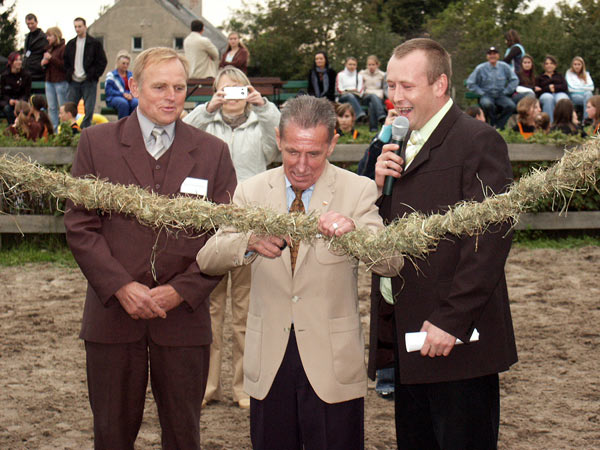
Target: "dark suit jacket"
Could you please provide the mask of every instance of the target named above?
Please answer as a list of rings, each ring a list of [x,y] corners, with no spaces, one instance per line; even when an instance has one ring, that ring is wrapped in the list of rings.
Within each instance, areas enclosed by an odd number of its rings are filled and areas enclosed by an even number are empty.
[[[75,206],[69,200],[65,217],[68,244],[88,281],[88,286],[80,338],[101,343],[122,343],[139,341],[146,333],[159,345],[178,346],[210,344],[211,334],[208,295],[222,277],[210,277],[201,273],[195,261],[196,255],[208,237],[181,231],[176,234],[159,231],[140,225],[135,219],[118,213],[100,213]],[[130,116],[115,123],[99,125],[85,129],[82,133],[72,171],[75,176],[92,174],[115,183],[140,186],[152,191],[153,177],[149,156],[145,148],[136,112]],[[186,176],[208,180],[207,200],[227,204],[232,197],[236,186],[235,172],[227,145],[219,139],[177,120],[176,124],[175,139],[169,151],[170,155],[164,183],[156,192],[168,196],[177,195]],[[151,287],[168,283],[183,297],[184,302],[167,313],[167,319],[133,320],[123,309],[114,294],[122,286],[134,280]],[[152,279],[152,261],[158,282]]]
[[[86,80],[93,82],[97,82],[102,75],[107,65],[107,61],[105,53],[101,43],[90,35],[86,35],[86,39],[84,47],[84,57],[83,64],[86,75]],[[76,44],[77,36],[66,44],[64,55],[64,68],[66,73],[67,81],[72,81],[72,76],[74,72],[74,62],[76,50]]]
[[[516,349],[503,266],[510,250],[511,238],[507,225],[494,226],[480,236],[459,238],[451,236],[439,242],[437,249],[426,258],[404,266],[399,277],[391,279],[396,299],[395,312],[396,334],[399,350],[400,383],[405,384],[439,382],[471,378],[504,371],[517,360]],[[427,214],[446,211],[447,206],[463,200],[482,200],[485,194],[503,192],[511,181],[511,167],[505,142],[493,128],[468,116],[454,105],[446,115],[401,178],[395,182],[392,195],[380,198],[380,213],[386,221],[417,211]],[[466,343],[475,327],[480,332],[480,342],[455,346],[448,357],[422,357],[419,352],[406,353],[404,333],[418,332],[425,319]],[[377,329],[378,323],[374,319],[371,334],[376,337],[386,334]],[[370,348],[370,359],[376,358],[377,346]],[[371,376],[374,371],[374,364],[370,364]]]

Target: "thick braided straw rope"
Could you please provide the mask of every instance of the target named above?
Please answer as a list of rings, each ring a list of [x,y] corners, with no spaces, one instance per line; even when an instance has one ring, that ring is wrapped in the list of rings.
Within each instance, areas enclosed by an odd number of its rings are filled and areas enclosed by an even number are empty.
[[[354,256],[364,261],[376,261],[399,254],[419,258],[436,248],[437,242],[446,235],[475,235],[484,231],[491,225],[507,221],[517,223],[519,215],[542,197],[553,196],[563,200],[561,204],[566,205],[570,196],[577,191],[584,191],[592,187],[596,189],[597,175],[600,168],[600,138],[591,138],[574,150],[566,152],[562,159],[546,170],[536,170],[514,183],[508,193],[488,196],[483,202],[464,202],[454,205],[444,214],[425,215],[414,213],[395,221],[377,234],[361,228],[338,238],[330,239],[334,250]],[[185,197],[169,198],[150,193],[139,187],[115,185],[95,178],[73,178],[68,174],[50,170],[22,158],[6,156],[0,157],[0,178],[12,192],[28,191],[33,194],[50,194],[57,198],[68,198],[87,209],[96,209],[133,215],[144,225],[161,228],[211,230],[224,226],[233,227],[239,231],[282,236],[289,235],[292,239],[310,242],[318,238],[317,223],[318,219],[315,215],[293,214],[278,214],[267,208],[257,206],[241,208],[234,205],[218,205],[201,199]]]

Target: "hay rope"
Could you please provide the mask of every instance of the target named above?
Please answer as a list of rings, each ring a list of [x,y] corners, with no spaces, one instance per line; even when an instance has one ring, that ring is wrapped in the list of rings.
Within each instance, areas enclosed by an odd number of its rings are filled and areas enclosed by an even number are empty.
[[[359,229],[330,241],[334,249],[356,257],[364,261],[377,261],[399,254],[419,258],[431,251],[446,234],[472,236],[483,232],[491,225],[507,221],[518,222],[518,216],[542,197],[553,196],[562,199],[565,208],[571,193],[595,187],[600,166],[600,138],[591,138],[574,150],[566,152],[562,159],[546,170],[534,170],[513,184],[509,192],[498,195],[491,195],[482,202],[464,202],[454,205],[444,214],[425,215],[416,213],[400,218],[378,233],[373,233],[365,229]],[[0,159],[0,179],[13,191],[28,191],[37,195],[50,194],[57,198],[67,198],[89,210],[98,209],[133,215],[144,225],[160,228],[165,227],[179,229],[212,230],[224,226],[230,226],[240,231],[283,236],[289,235],[295,240],[311,242],[318,237],[317,225],[318,217],[310,214],[278,214],[265,207],[240,207],[233,205],[218,205],[201,199],[185,197],[169,198],[148,192],[136,186],[123,186],[92,178],[73,178],[69,174],[53,171],[21,158],[4,155]]]

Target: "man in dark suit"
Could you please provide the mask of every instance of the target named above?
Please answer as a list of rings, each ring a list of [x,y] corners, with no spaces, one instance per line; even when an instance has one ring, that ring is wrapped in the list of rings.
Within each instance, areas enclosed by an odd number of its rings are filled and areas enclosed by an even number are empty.
[[[380,320],[379,326],[391,323],[395,330],[395,355],[396,377],[395,390],[397,442],[401,449],[488,449],[496,447],[499,423],[499,372],[507,370],[517,357],[504,272],[504,266],[511,243],[507,225],[493,226],[477,237],[447,237],[428,258],[405,265],[399,277],[392,278],[390,300],[396,304],[393,321]],[[391,195],[380,198],[380,212],[387,221],[415,211],[426,214],[444,212],[448,206],[463,200],[481,201],[486,194],[503,192],[511,181],[511,169],[506,144],[494,129],[464,114],[450,99],[451,62],[448,53],[437,42],[427,39],[413,39],[397,47],[388,64],[387,78],[390,98],[399,113],[410,121],[411,137],[404,159],[395,154],[396,144],[385,145],[376,165],[376,182],[381,190],[385,176],[397,177]],[[427,332],[420,352],[408,352],[405,347],[405,332]],[[468,343],[475,329],[479,332],[479,341]],[[371,348],[370,358],[376,358],[378,348]],[[381,330],[371,329],[373,336],[382,336]],[[468,344],[456,346],[457,338]]]
[[[68,243],[82,271],[89,281],[80,336],[85,342],[90,403],[94,414],[95,448],[132,449],[142,420],[149,367],[153,393],[156,400],[162,431],[162,447],[168,449],[200,449],[199,424],[201,405],[207,379],[211,334],[208,296],[221,277],[205,276],[199,270],[194,258],[208,237],[181,230],[162,231],[141,226],[134,218],[121,214],[86,210],[69,202],[65,218]],[[137,185],[162,195],[190,194],[203,196],[214,202],[229,202],[236,185],[235,172],[227,146],[222,141],[178,120],[184,105],[188,67],[185,58],[168,48],[152,48],[138,55],[130,90],[140,100],[137,112],[115,123],[100,125],[83,130],[72,171],[75,176],[93,175],[122,185]]]
[[[101,42],[87,34],[86,22],[83,18],[79,17],[74,20],[74,27],[77,35],[66,44],[64,55],[64,67],[69,84],[68,99],[76,104],[83,98],[85,109],[85,115],[81,125],[82,129],[91,125],[96,99],[98,79],[102,76],[107,64],[106,56]]]
[[[42,59],[48,43],[45,33],[38,27],[38,21],[36,16],[30,13],[25,16],[26,24],[30,32],[26,34],[24,45],[24,69],[30,73],[32,81],[45,81],[45,68],[41,64]]]

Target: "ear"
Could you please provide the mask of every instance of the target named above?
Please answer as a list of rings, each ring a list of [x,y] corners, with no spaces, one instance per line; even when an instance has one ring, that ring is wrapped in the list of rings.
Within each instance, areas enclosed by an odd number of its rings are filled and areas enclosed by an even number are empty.
[[[275,127],[275,133],[277,145],[280,152],[281,152],[281,143],[280,132],[278,127]]]
[[[327,153],[327,157],[329,157],[333,152],[340,136],[339,134],[335,133],[332,139]]]
[[[438,79],[434,82],[434,91],[436,96],[439,97],[445,96],[449,83],[449,81],[446,74],[441,74]]]
[[[129,79],[129,85],[130,91],[134,97],[139,98],[139,93],[140,87],[137,81],[133,77]]]

